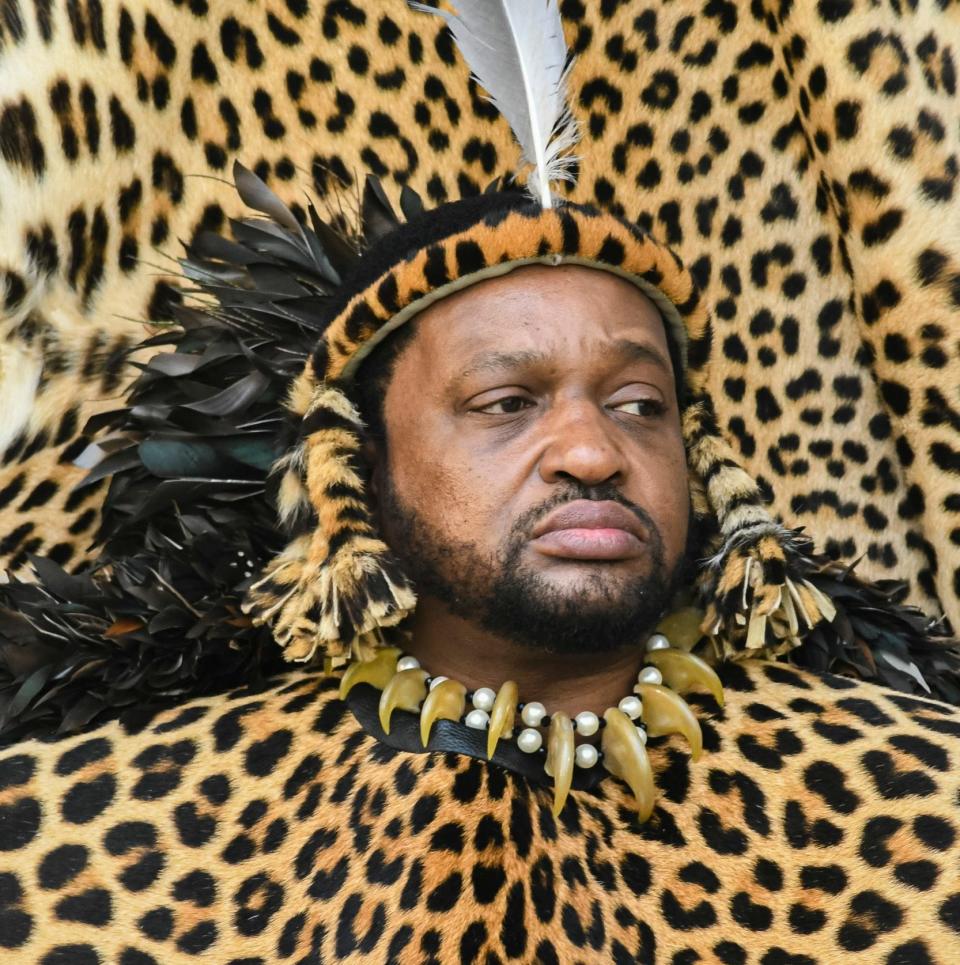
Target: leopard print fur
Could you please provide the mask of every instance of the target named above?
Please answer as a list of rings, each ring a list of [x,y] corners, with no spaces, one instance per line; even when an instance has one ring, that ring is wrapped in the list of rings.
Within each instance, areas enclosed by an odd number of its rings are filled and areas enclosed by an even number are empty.
[[[651,741],[651,760],[663,795],[649,824],[637,825],[627,788],[609,776],[592,791],[575,791],[557,821],[550,815],[551,791],[485,762],[456,755],[394,751],[364,733],[336,692],[336,680],[301,673],[223,697],[199,699],[152,716],[144,713],[68,739],[23,742],[0,755],[0,945],[3,962],[93,963],[256,962],[646,962],[787,965],[953,962],[960,943],[960,880],[957,875],[960,711],[833,676],[818,677],[772,664],[751,662],[725,668],[726,708],[698,700],[706,750],[695,765],[676,738]]]
[[[722,357],[710,376],[721,426],[787,521],[807,526],[832,556],[863,561],[865,575],[907,577],[916,602],[960,617],[957,350],[950,321],[960,306],[957,91],[957,9],[935,2],[875,4],[862,0],[805,0],[789,3],[692,0],[661,6],[642,0],[563,1],[567,39],[576,53],[573,106],[585,133],[580,180],[571,197],[610,206],[677,248],[700,282],[713,309]],[[377,172],[393,194],[406,182],[435,202],[475,191],[517,162],[506,126],[475,87],[441,26],[397,1],[371,8],[348,1],[273,0],[253,6],[232,0],[191,0],[146,4],[8,0],[0,17],[0,401],[4,417],[0,426],[0,558],[15,571],[36,551],[76,566],[88,552],[102,490],[73,492],[85,417],[111,406],[129,373],[122,349],[144,335],[140,319],[164,319],[174,298],[172,254],[201,227],[224,231],[238,203],[222,180],[238,156],[302,211],[302,189],[326,198],[332,181],[347,182],[347,203],[363,170]]]

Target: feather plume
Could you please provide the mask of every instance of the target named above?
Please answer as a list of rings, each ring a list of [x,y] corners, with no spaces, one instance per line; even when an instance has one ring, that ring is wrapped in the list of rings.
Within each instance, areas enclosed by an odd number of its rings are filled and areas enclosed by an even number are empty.
[[[446,21],[477,82],[485,89],[492,103],[507,120],[523,153],[523,162],[534,166],[527,182],[529,192],[545,208],[552,207],[551,182],[573,179],[572,169],[576,159],[569,152],[579,139],[576,123],[567,101],[567,82],[572,64],[565,41],[557,0],[456,0],[457,14],[441,10],[411,0],[410,6],[418,11],[438,15]]]

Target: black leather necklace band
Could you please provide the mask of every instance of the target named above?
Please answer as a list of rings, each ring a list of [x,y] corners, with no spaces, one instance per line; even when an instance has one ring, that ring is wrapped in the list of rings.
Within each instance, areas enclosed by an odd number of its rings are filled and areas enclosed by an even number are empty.
[[[391,734],[385,734],[379,723],[379,705],[380,691],[367,684],[358,684],[350,690],[346,700],[347,705],[365,732],[390,747],[412,753],[451,752],[471,757],[500,766],[533,782],[551,786],[553,781],[543,772],[543,755],[523,753],[513,741],[501,740],[492,758],[488,760],[486,752],[486,732],[469,727],[457,721],[441,719],[434,724],[429,742],[425,749],[421,743],[419,714],[396,710],[391,718]],[[590,790],[610,776],[600,764],[587,769],[575,768],[572,785],[577,790]]]

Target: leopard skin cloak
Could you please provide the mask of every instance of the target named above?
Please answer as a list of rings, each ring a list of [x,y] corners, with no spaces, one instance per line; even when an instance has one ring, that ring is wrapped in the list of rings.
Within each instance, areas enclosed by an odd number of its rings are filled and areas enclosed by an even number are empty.
[[[626,786],[608,775],[592,790],[575,790],[557,820],[551,814],[552,791],[495,765],[460,754],[396,751],[363,732],[331,679],[303,672],[228,695],[191,701],[155,715],[144,711],[67,740],[25,741],[0,755],[0,958],[6,963],[179,965],[188,961],[334,963],[723,963],[727,965],[953,964],[960,941],[960,881],[957,876],[960,778],[960,710],[834,676],[822,676],[750,661],[725,668],[725,709],[693,696],[704,731],[704,755],[694,765],[677,738],[651,740],[651,759],[662,795],[650,822],[637,825]]]
[[[932,1],[804,0],[789,2],[566,0],[561,4],[568,42],[576,54],[572,105],[584,131],[579,180],[570,197],[611,206],[677,249],[698,278],[717,321],[719,356],[710,379],[721,426],[787,522],[806,527],[830,556],[860,563],[862,575],[909,579],[912,599],[932,613],[960,616],[960,466],[956,316],[960,299],[956,6]],[[517,162],[506,126],[471,81],[442,25],[394,0],[372,6],[341,0],[147,2],[6,0],[0,15],[0,561],[22,571],[33,553],[76,568],[88,555],[106,483],[75,492],[87,416],[112,407],[133,369],[144,320],[163,321],[176,297],[173,260],[200,227],[226,231],[239,206],[224,180],[234,159],[243,160],[302,213],[304,189],[332,203],[331,184],[347,184],[347,204],[365,170],[378,174],[394,199],[405,182],[436,202],[476,191]]]

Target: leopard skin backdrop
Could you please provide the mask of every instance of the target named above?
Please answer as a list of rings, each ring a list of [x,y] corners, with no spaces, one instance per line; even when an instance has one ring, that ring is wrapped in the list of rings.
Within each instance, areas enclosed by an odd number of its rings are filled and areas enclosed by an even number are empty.
[[[511,179],[519,153],[439,21],[393,0],[115,2],[0,0],[0,449],[0,554],[8,566],[0,584],[0,958],[4,963],[351,962],[716,962],[763,965],[952,963],[960,927],[956,844],[960,836],[960,651],[940,613],[957,616],[957,360],[952,315],[957,309],[956,15],[944,3],[563,1],[579,161],[566,188],[531,176],[533,201]],[[540,757],[506,736],[515,722],[547,724],[513,681],[469,694],[390,644],[416,598],[369,512],[363,451],[363,356],[432,299],[524,263],[568,261],[626,277],[656,303],[664,321],[679,392],[701,571],[647,641],[636,694],[604,712],[599,754],[575,776],[573,721],[554,709]],[[485,735],[469,720],[492,701]]]
[[[811,0],[789,4],[568,2],[561,4],[567,39],[575,54],[572,106],[583,132],[581,175],[570,197],[621,213],[679,251],[715,312],[719,358],[709,376],[721,427],[784,520],[820,535],[821,549],[867,576],[908,580],[911,600],[931,612],[960,617],[960,502],[956,339],[952,337],[960,294],[957,95],[958,15],[950,5]],[[74,493],[86,419],[113,406],[132,374],[129,352],[176,302],[172,260],[200,228],[226,231],[239,203],[224,181],[239,157],[302,213],[304,188],[323,198],[333,180],[353,185],[366,169],[377,173],[393,200],[407,183],[432,203],[473,193],[517,162],[507,126],[472,82],[442,23],[407,9],[405,4],[192,2],[182,4],[50,3],[10,0],[0,16],[0,441],[0,558],[19,573],[33,553],[75,568],[88,555],[105,484]]]
[[[158,612],[179,604],[176,591],[143,590],[150,561],[133,557],[175,537],[151,531],[153,514],[195,498],[210,467],[178,437],[149,438],[168,416],[135,400],[166,404],[172,378],[196,417],[222,417],[275,399],[297,366],[280,358],[252,372],[247,342],[209,348],[221,366],[205,385],[223,388],[227,358],[248,392],[238,400],[198,401],[197,373],[209,373],[209,356],[165,360],[154,355],[177,341],[177,357],[194,351],[168,322],[189,326],[178,257],[233,258],[211,248],[211,231],[252,241],[230,180],[238,158],[288,203],[292,222],[307,220],[307,192],[345,235],[383,211],[473,196],[519,164],[509,130],[470,76],[444,25],[396,3],[369,12],[351,3],[212,4],[135,9],[116,4],[72,4],[65,10],[14,1],[0,19],[0,229],[5,339],[0,345],[0,443],[6,448],[0,484],[0,555],[14,580],[5,604],[33,617],[32,631],[15,621],[4,629],[6,640],[23,640],[65,600],[98,600],[92,615],[52,633],[59,645],[85,643],[89,662],[103,656],[89,640],[106,634],[138,654],[139,618],[111,597],[135,590]],[[566,39],[576,57],[570,77],[572,109],[582,133],[577,176],[560,193],[624,218],[679,253],[713,320],[713,355],[698,379],[715,407],[718,437],[788,530],[801,526],[823,555],[881,582],[857,598],[861,615],[903,601],[956,617],[957,532],[956,363],[950,321],[960,299],[955,210],[955,21],[937,5],[887,10],[825,0],[793,6],[562,4]],[[888,649],[880,677],[910,690],[939,665],[919,615],[898,609],[918,647]],[[229,454],[238,478],[218,479],[220,503],[260,493],[270,448],[245,436]],[[876,640],[840,620],[835,628],[859,674],[876,677]],[[266,519],[259,545],[229,548],[237,576],[248,578],[275,549]],[[43,691],[52,668],[7,666],[20,681],[13,718]],[[105,557],[118,575],[113,590],[68,574]],[[236,671],[258,663],[259,643],[239,657],[225,634],[222,642]],[[829,596],[851,593],[843,567],[835,567]],[[223,603],[187,609],[209,628]],[[151,666],[158,692],[181,672]],[[721,590],[732,601],[744,576],[742,563]],[[833,666],[837,650],[827,644],[813,666]],[[150,358],[129,406],[123,392]],[[367,171],[377,176],[375,205],[363,183]],[[86,701],[71,720],[75,724],[100,707]],[[191,673],[211,654],[197,647]],[[45,589],[24,586],[38,571]],[[88,478],[91,460],[111,456]]]

